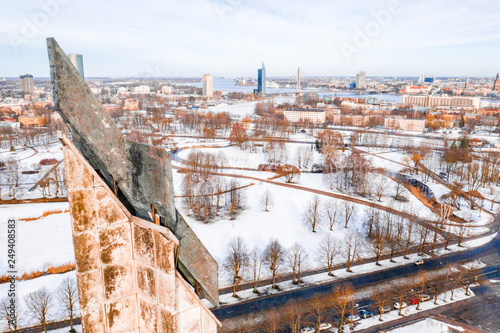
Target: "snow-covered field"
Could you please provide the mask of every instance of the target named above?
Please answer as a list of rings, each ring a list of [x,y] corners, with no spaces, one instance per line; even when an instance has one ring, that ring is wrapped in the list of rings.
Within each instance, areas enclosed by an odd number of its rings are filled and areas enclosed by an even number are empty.
[[[72,242],[70,216],[68,212],[66,213],[55,214],[33,221],[18,221],[17,231],[17,268],[19,275],[36,271],[44,271],[50,266],[59,266],[65,264],[71,264],[75,262]],[[55,210],[59,210],[63,211],[68,209],[68,203],[40,203],[36,204],[8,205],[0,205],[0,215],[6,218],[0,220],[0,248],[5,249],[7,246],[7,218],[13,217],[18,219],[21,218],[39,217],[46,211]],[[7,272],[7,258],[3,255],[0,259],[0,272]]]

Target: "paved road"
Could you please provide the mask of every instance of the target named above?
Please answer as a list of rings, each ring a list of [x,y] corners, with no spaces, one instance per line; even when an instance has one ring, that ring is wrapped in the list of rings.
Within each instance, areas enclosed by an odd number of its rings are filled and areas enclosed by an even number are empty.
[[[221,320],[244,315],[257,311],[265,310],[274,307],[285,305],[287,301],[291,300],[298,301],[309,299],[320,294],[326,294],[331,292],[333,286],[345,282],[349,282],[353,287],[358,288],[398,277],[401,277],[416,273],[420,270],[430,270],[442,267],[446,265],[479,258],[491,254],[499,254],[500,248],[500,234],[495,239],[489,243],[480,247],[463,252],[450,254],[446,256],[433,259],[427,259],[423,265],[417,266],[412,263],[405,266],[401,266],[386,270],[357,276],[343,280],[338,280],[323,284],[283,293],[278,295],[266,296],[255,300],[251,300],[236,304],[223,306],[212,311]]]

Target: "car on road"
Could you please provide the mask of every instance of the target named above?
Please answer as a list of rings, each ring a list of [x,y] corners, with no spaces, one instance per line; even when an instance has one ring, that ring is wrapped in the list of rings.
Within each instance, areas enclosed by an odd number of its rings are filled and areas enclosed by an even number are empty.
[[[425,294],[421,294],[423,295],[419,295],[420,301],[420,302],[424,302],[429,300],[431,299],[429,295]]]
[[[314,333],[316,332],[314,328],[310,327],[306,327],[304,328],[299,332],[304,333]]]
[[[367,318],[373,317],[374,316],[373,312],[363,309],[359,310],[359,313],[361,317],[366,319]]]
[[[409,304],[412,305],[418,304],[418,302],[419,302],[417,298],[412,298],[409,300]]]
[[[361,319],[360,316],[359,316],[355,314],[351,315],[353,316],[349,315],[347,317],[347,321],[350,322],[352,321],[353,322],[359,321]]]
[[[319,327],[319,331],[323,331],[331,329],[333,327],[332,324],[328,323],[321,323]]]
[[[394,304],[394,308],[396,309],[405,308],[407,307],[407,303],[403,302],[401,303],[397,302],[395,303]]]
[[[421,259],[418,260],[413,263],[418,266],[419,265],[425,264],[423,263],[425,262]]]
[[[383,306],[381,310],[380,310],[382,314],[387,313],[391,311],[391,308],[390,307],[386,305],[387,306]]]

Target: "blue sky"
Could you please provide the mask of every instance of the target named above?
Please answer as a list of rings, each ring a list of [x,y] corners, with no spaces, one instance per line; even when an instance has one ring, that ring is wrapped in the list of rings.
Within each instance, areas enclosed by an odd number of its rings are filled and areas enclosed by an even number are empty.
[[[300,0],[129,0],[114,1],[78,0],[25,0],[21,1],[2,1],[0,5],[0,77],[16,76],[26,73],[41,76],[49,76],[45,37],[54,37],[67,53],[83,53],[86,76],[200,76],[205,73],[221,76],[255,76],[261,61],[265,62],[268,76],[294,76],[299,65],[307,75],[351,76],[362,69],[370,76],[416,76],[422,74],[433,74],[439,76],[493,76],[500,68],[500,2],[496,0],[432,0],[349,0],[304,1]]]

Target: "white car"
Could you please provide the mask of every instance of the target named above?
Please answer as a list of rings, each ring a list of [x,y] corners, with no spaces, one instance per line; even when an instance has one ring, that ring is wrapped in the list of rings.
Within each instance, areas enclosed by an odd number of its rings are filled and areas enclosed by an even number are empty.
[[[415,265],[418,265],[416,266],[424,264],[424,262],[421,258],[420,260],[415,261]]]
[[[352,314],[352,319],[350,315],[347,316],[347,321],[352,322],[350,321],[354,322],[359,321],[361,319],[360,316],[359,316],[355,314],[353,316]]]
[[[398,302],[394,304],[394,308],[396,309],[405,308],[407,307],[407,304],[404,302],[401,303],[401,304]]]
[[[429,300],[431,299],[429,295],[423,294],[424,295],[419,295],[420,302],[430,301]]]
[[[301,332],[302,333],[315,333],[315,329],[311,327],[306,327],[302,329]]]
[[[321,323],[319,327],[319,331],[322,331],[331,329],[333,326],[329,323]]]

